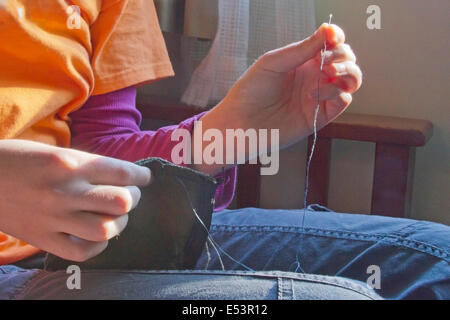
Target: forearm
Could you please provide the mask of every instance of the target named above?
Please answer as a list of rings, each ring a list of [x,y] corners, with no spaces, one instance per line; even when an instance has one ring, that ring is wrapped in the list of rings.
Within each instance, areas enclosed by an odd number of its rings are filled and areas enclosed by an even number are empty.
[[[192,130],[193,124],[196,119],[191,119],[174,126],[165,127],[155,131],[140,131],[141,114],[135,108],[136,89],[131,87],[108,94],[91,97],[83,107],[70,115],[72,122],[71,128],[72,136],[72,147],[99,154],[133,162],[148,157],[160,157],[170,161],[172,148],[178,142],[170,140],[173,130],[180,129]]]
[[[94,130],[86,127],[82,124],[74,124],[77,133],[73,135],[72,142],[72,147],[94,153],[133,162],[150,157],[159,157],[173,162],[171,153],[173,149],[179,142],[171,140],[171,133],[178,129],[185,129],[191,132],[195,119],[189,119],[183,122],[178,125],[165,127],[155,131],[145,131],[137,129],[125,128],[115,128],[109,125],[104,126],[100,125]],[[176,163],[180,165],[187,165],[187,163]]]
[[[71,130],[72,134],[72,146],[78,149],[133,162],[147,157],[160,157],[172,162],[176,162],[172,158],[172,153],[175,147],[181,143],[177,140],[172,141],[173,133],[177,130],[183,130],[191,135],[196,121],[200,119],[204,114],[190,118],[177,125],[165,127],[155,131],[140,131],[141,116],[135,107],[136,88],[127,88],[122,90],[99,96],[91,97],[83,107],[70,115],[72,120]],[[218,188],[216,195],[216,210],[225,208],[230,203],[234,193],[236,176],[236,168],[232,166],[222,174],[222,166],[214,171],[204,171],[223,181]],[[190,165],[190,161],[184,161],[178,165]]]

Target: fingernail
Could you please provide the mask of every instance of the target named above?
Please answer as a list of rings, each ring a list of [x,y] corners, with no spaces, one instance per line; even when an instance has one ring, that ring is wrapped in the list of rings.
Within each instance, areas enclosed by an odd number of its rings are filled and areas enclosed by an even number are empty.
[[[345,65],[341,64],[335,64],[334,66],[336,70],[336,72],[338,75],[343,74],[346,72],[346,68]]]
[[[327,64],[330,62],[331,62],[333,55],[334,54],[330,51],[326,51],[323,53],[324,59],[324,63]]]

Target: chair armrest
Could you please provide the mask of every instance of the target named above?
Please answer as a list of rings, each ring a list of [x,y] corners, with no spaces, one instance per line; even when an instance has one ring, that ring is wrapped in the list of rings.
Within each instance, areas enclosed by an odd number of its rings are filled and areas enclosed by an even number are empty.
[[[433,128],[431,121],[404,118],[361,114],[345,113],[318,132],[319,137],[335,139],[341,139],[370,142],[392,144],[409,146],[413,147],[424,146],[432,136]]]

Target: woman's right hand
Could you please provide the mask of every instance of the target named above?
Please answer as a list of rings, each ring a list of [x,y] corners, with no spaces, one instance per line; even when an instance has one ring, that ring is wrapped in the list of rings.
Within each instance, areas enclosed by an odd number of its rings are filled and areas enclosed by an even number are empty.
[[[118,235],[126,226],[128,219],[128,212],[137,205],[141,195],[138,187],[149,185],[151,176],[149,169],[132,163],[91,154],[71,149],[60,148],[24,140],[0,140],[0,231],[15,237],[43,250],[69,260],[81,262],[97,255],[105,249],[109,239]]]

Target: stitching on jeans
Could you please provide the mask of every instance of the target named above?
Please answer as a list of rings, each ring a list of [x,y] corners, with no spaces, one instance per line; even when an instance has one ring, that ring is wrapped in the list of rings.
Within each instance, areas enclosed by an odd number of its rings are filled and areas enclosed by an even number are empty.
[[[271,232],[298,233],[302,230],[305,232],[319,233],[323,233],[329,235],[333,234],[337,234],[341,236],[346,235],[352,235],[356,237],[374,238],[375,237],[381,239],[388,234],[367,234],[358,232],[346,231],[330,229],[321,229],[308,227],[304,228],[296,226],[274,226],[270,225],[250,226],[221,225],[213,224],[211,226],[211,230],[226,231],[226,232],[241,231]]]
[[[283,300],[283,278],[279,277],[277,278],[278,288],[278,300]]]
[[[296,300],[295,295],[294,287],[294,283],[293,279],[289,280],[291,281],[291,286],[292,300]]]
[[[215,275],[238,276],[246,276],[260,278],[269,278],[274,280],[277,278],[289,279],[310,282],[316,282],[335,286],[354,291],[372,299],[379,299],[380,297],[373,291],[353,282],[343,278],[329,276],[295,273],[291,273],[276,271],[265,271],[261,272],[249,271],[239,271],[229,270],[225,271],[185,270],[93,270],[84,270],[83,273],[96,274],[143,274],[161,274],[159,275],[176,274],[181,275],[185,274],[196,275]],[[61,271],[49,272],[44,271],[32,279],[37,281],[49,274],[61,273],[65,276],[65,272]]]
[[[406,226],[405,226],[394,232],[391,234],[395,234],[401,237],[407,237],[411,235],[411,234],[416,230],[412,229],[415,225],[420,224],[421,224],[421,221],[416,221],[412,223],[411,223]],[[404,230],[407,230],[405,233]],[[409,229],[411,230],[408,230]]]
[[[285,278],[287,279],[282,280],[281,285],[282,299],[285,300],[292,300],[292,295],[289,293],[293,290],[292,287],[291,283],[294,281],[291,279]],[[281,279],[283,279],[282,277]],[[292,290],[289,290],[290,289]]]
[[[294,282],[295,281],[291,279],[291,288],[292,300],[296,300],[295,297]]]
[[[300,234],[302,230],[304,234],[341,239],[354,239],[364,241],[382,241],[399,247],[403,247],[429,254],[446,261],[450,261],[448,252],[444,249],[417,240],[405,239],[402,237],[390,234],[367,234],[348,231],[341,231],[329,229],[304,228],[293,226],[269,226],[265,225],[257,226],[245,226],[223,225],[212,225],[210,229],[212,231],[226,232],[230,233],[237,232],[258,232],[271,233],[275,232],[280,233],[295,233]]]
[[[449,253],[445,250],[439,248],[429,244],[414,240],[404,240],[400,241],[399,239],[395,239],[395,240],[391,242],[387,241],[386,242],[398,247],[406,248],[428,254],[438,258],[442,259],[447,262],[450,262],[449,255]],[[386,239],[390,238],[387,237]]]

